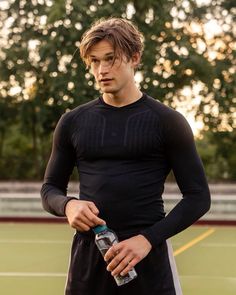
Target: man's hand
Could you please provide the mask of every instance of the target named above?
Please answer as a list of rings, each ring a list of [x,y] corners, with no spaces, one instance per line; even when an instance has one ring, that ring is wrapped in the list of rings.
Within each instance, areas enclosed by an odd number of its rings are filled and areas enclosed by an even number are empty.
[[[139,262],[148,255],[152,247],[149,241],[142,235],[137,235],[112,246],[107,252],[104,258],[108,263],[107,270],[114,276],[119,275],[117,274],[125,275]]]
[[[99,211],[93,202],[86,201],[80,200],[72,200],[67,203],[65,210],[65,213],[69,222],[70,226],[82,232],[90,230],[90,228],[98,225],[102,225],[106,224],[106,222],[100,218],[98,217]]]

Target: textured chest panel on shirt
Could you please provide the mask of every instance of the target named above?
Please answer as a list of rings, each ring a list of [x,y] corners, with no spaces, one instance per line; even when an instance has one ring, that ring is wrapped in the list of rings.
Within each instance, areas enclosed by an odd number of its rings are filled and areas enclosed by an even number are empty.
[[[77,127],[75,128],[72,140],[76,150],[78,157],[94,158],[105,157],[135,157],[145,155],[149,152],[153,152],[160,146],[158,121],[157,117],[152,114],[151,110],[146,110],[130,114],[126,116],[122,116],[118,113],[113,113],[106,116],[100,113],[88,112],[76,123]]]
[[[72,137],[72,142],[78,156],[82,156],[86,153],[87,154],[96,153],[100,150],[103,145],[106,122],[105,118],[101,115],[96,113],[88,112],[76,121]]]
[[[125,133],[124,140],[124,145],[127,149],[133,153],[137,154],[141,154],[153,151],[160,146],[160,141],[158,120],[156,116],[154,116],[150,110],[147,110],[142,112],[131,115],[128,119],[126,123]]]

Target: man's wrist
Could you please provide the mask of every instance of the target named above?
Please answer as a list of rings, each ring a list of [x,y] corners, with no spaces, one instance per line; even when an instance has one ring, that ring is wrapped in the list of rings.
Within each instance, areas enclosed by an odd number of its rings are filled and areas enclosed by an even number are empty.
[[[137,235],[139,236],[144,240],[147,245],[147,247],[149,247],[151,251],[152,247],[152,245],[148,239],[142,234]]]
[[[72,201],[78,201],[78,199],[74,197],[67,197],[68,200],[65,202],[64,207],[64,215],[67,216],[67,212],[69,208],[70,205],[71,207]]]

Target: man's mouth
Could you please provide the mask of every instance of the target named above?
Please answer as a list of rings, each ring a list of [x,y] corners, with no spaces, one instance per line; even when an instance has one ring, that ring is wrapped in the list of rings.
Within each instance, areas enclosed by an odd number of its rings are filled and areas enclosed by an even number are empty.
[[[112,81],[114,79],[109,79],[105,78],[107,79],[101,79],[98,81],[103,83]]]

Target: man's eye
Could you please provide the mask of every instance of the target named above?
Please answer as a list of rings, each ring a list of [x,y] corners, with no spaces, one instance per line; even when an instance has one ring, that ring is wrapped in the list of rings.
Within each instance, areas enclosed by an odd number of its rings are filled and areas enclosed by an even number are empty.
[[[98,63],[98,60],[96,59],[92,59],[91,62],[92,63],[94,64]]]
[[[114,57],[113,56],[109,56],[109,58],[108,56],[106,60],[109,61],[113,61]]]

